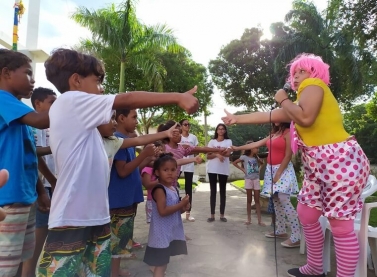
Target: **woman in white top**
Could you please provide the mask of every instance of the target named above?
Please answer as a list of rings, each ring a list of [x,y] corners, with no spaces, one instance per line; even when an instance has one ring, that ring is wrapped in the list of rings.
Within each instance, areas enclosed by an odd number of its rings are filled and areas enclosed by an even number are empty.
[[[227,220],[224,216],[226,201],[226,186],[229,173],[230,169],[230,164],[229,160],[230,152],[229,150],[225,155],[224,152],[218,153],[208,153],[207,156],[208,161],[207,164],[207,173],[209,178],[210,186],[210,192],[211,190],[210,198],[211,216],[207,220],[207,222],[213,222],[215,219],[215,212],[217,189],[217,179],[219,180],[220,194],[220,220],[223,222],[227,222]],[[227,132],[227,127],[223,124],[218,124],[216,128],[214,138],[209,141],[208,147],[219,148],[229,148],[232,146],[232,142],[229,138]]]
[[[194,163],[188,163],[190,164],[183,165],[181,168],[181,172],[185,173],[184,174],[185,182],[185,189],[186,195],[189,195],[190,204],[190,208],[186,213],[186,220],[190,222],[196,221],[195,220],[190,214],[192,206],[192,187],[194,171]],[[180,123],[182,132],[181,141],[180,143],[185,147],[185,144],[189,146],[194,147],[198,145],[198,140],[196,136],[190,133],[190,124],[188,120],[187,119],[183,119],[178,123]],[[186,158],[193,158],[194,156],[195,155],[190,155],[185,157]]]

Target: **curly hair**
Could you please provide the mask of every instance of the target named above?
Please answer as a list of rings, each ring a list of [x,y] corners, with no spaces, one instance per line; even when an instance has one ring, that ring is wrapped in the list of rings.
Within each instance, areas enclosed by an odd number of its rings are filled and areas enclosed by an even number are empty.
[[[12,71],[16,70],[19,68],[32,62],[30,58],[24,54],[22,53],[11,50],[5,49],[0,49],[0,74],[3,69],[3,68],[7,68]]]

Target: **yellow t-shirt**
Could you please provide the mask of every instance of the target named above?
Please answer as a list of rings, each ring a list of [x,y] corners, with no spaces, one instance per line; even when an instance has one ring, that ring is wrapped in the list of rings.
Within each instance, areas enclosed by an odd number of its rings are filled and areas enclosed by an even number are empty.
[[[294,124],[300,137],[307,146],[317,146],[336,143],[339,142],[344,141],[350,136],[345,130],[343,124],[343,118],[337,101],[329,88],[321,79],[313,78],[308,78],[301,83],[297,92],[297,103],[299,103],[301,92],[308,86],[316,85],[320,87],[324,90],[324,94],[321,108],[317,117],[312,125],[308,127],[304,127]]]

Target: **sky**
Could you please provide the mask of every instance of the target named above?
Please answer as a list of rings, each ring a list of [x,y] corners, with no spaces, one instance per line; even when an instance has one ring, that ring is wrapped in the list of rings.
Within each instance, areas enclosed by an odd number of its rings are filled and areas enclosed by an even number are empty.
[[[283,21],[285,15],[291,8],[292,0],[201,0],[137,0],[136,13],[140,21],[148,25],[166,24],[173,30],[178,42],[191,52],[193,60],[208,67],[209,61],[216,58],[221,48],[233,40],[240,38],[246,28],[255,27],[259,25],[265,30],[266,37],[269,37],[269,27],[271,23]],[[85,6],[90,9],[96,9],[106,7],[112,3],[119,4],[122,0],[39,0],[41,4],[39,24],[38,48],[50,53],[54,48],[63,47],[70,47],[77,44],[81,38],[90,38],[90,32],[76,24],[70,17],[73,11],[79,6]],[[227,105],[223,99],[222,94],[219,90],[215,88],[214,104],[210,111],[212,115],[208,117],[208,124],[214,127],[218,124],[225,108],[232,112],[240,111],[244,107],[232,107]],[[11,37],[13,24],[14,0],[0,0],[0,31]],[[23,2],[26,8],[26,12],[19,25],[19,45],[26,45],[26,39],[29,2],[37,0],[24,0]],[[55,89],[53,85],[46,80],[43,64],[38,64],[35,73],[36,85]],[[313,0],[317,7],[322,10],[327,6],[327,0]]]

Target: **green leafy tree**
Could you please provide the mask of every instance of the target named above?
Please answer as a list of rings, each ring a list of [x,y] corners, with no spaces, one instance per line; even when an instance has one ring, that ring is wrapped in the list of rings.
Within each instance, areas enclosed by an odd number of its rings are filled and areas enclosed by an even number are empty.
[[[166,25],[146,26],[142,24],[137,20],[134,5],[134,1],[128,0],[117,7],[113,4],[106,8],[95,10],[90,10],[85,7],[79,7],[72,16],[75,21],[91,31],[93,36],[91,40],[82,40],[80,44],[81,49],[93,54],[100,58],[111,55],[113,60],[116,60],[119,67],[118,71],[119,89],[118,91],[125,92],[125,76],[127,63],[139,69],[156,88],[161,88],[161,85],[165,70],[156,56],[156,52],[163,50],[175,52],[182,52],[182,47],[178,45],[172,31]]]
[[[322,57],[326,63],[330,65],[331,82],[330,87],[336,98],[342,103],[349,107],[353,101],[362,97],[366,98],[370,96],[376,83],[370,76],[370,70],[373,68],[376,61],[370,52],[360,47],[354,40],[354,33],[343,28],[339,28],[338,22],[329,8],[322,13],[319,12],[315,5],[311,2],[300,0],[293,1],[293,8],[285,15],[286,29],[288,36],[287,41],[280,50],[276,60],[287,63],[297,55],[304,52],[309,53],[313,53]]]
[[[286,72],[280,67],[276,71],[274,67],[276,52],[283,45],[286,34],[282,31],[282,24],[277,23],[270,26],[273,33],[273,40],[261,40],[263,33],[262,29],[256,28],[246,29],[240,39],[235,39],[221,49],[216,59],[210,61],[209,68],[214,82],[224,93],[224,97],[227,104],[246,107],[248,109],[267,109],[273,102],[273,96],[275,91],[284,84],[284,79]]]
[[[377,163],[377,146],[375,142],[377,135],[377,118],[373,118],[371,114],[368,113],[367,108],[368,105],[373,105],[373,102],[369,102],[368,104],[360,104],[353,107],[348,112],[344,114],[344,124],[346,129],[350,134],[354,135],[363,149],[365,153],[372,163]]]

